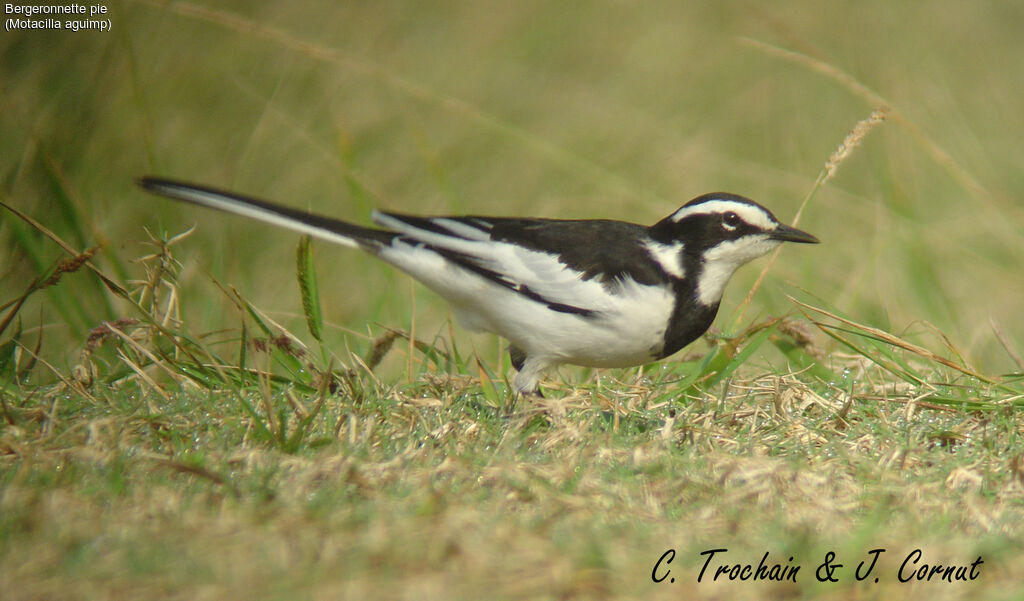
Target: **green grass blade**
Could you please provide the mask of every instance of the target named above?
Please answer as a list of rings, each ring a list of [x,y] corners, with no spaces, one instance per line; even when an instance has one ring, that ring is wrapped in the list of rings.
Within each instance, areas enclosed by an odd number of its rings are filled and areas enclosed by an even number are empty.
[[[769,337],[772,343],[787,359],[792,369],[797,372],[808,375],[823,382],[836,381],[838,376],[808,352],[796,344],[792,337],[785,335]]]
[[[301,296],[304,315],[310,333],[318,342],[322,342],[323,321],[318,286],[318,282],[315,270],[310,236],[302,236],[299,241],[297,249],[297,273]]]
[[[704,387],[709,388],[729,376],[748,360],[753,353],[761,347],[778,326],[779,321],[774,321],[747,339],[746,332],[741,338],[742,348],[737,352],[732,352],[719,354],[711,366],[716,372],[704,382]]]
[[[718,345],[704,357],[697,368],[693,370],[675,386],[683,391],[677,399],[683,399],[691,395],[697,395],[730,375],[744,363],[769,337],[776,329],[779,322],[776,320],[766,324],[757,324],[735,338]]]
[[[22,333],[20,319],[18,325],[11,338],[0,345],[0,379],[7,380],[13,378],[15,369],[15,357]]]
[[[246,373],[247,347],[249,342],[248,335],[248,331],[244,318],[241,322],[241,327],[239,348],[238,355],[238,367],[240,376],[239,381],[239,386],[245,386],[246,382]]]

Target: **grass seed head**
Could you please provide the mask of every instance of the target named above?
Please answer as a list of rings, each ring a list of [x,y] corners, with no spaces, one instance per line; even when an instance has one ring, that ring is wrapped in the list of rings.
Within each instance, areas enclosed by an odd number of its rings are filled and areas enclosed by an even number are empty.
[[[890,110],[889,106],[883,105],[875,109],[870,116],[858,122],[831,155],[825,165],[824,170],[825,175],[823,183],[833,178],[837,168],[862,142],[870,131],[882,123],[886,118]]]

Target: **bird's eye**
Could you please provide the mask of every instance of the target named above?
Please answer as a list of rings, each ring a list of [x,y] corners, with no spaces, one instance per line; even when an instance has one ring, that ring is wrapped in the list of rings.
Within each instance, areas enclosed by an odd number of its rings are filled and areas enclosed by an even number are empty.
[[[722,219],[722,223],[724,228],[728,230],[733,230],[737,228],[741,222],[740,217],[735,213],[730,211],[723,214]]]

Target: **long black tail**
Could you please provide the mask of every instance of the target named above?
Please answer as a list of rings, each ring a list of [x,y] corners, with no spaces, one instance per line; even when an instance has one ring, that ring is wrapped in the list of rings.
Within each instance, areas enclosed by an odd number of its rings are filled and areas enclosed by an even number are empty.
[[[191,203],[251,218],[343,245],[362,248],[371,252],[389,244],[397,234],[387,231],[368,228],[335,219],[313,214],[224,190],[161,178],[146,176],[137,180],[137,184],[147,191],[177,200]]]

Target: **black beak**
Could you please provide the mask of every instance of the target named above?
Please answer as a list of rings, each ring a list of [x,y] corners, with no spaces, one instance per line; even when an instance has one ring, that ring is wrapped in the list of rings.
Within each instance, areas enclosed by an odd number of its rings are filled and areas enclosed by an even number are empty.
[[[775,240],[802,243],[819,243],[819,239],[808,233],[796,228],[783,224],[779,224],[769,235],[770,238]]]

